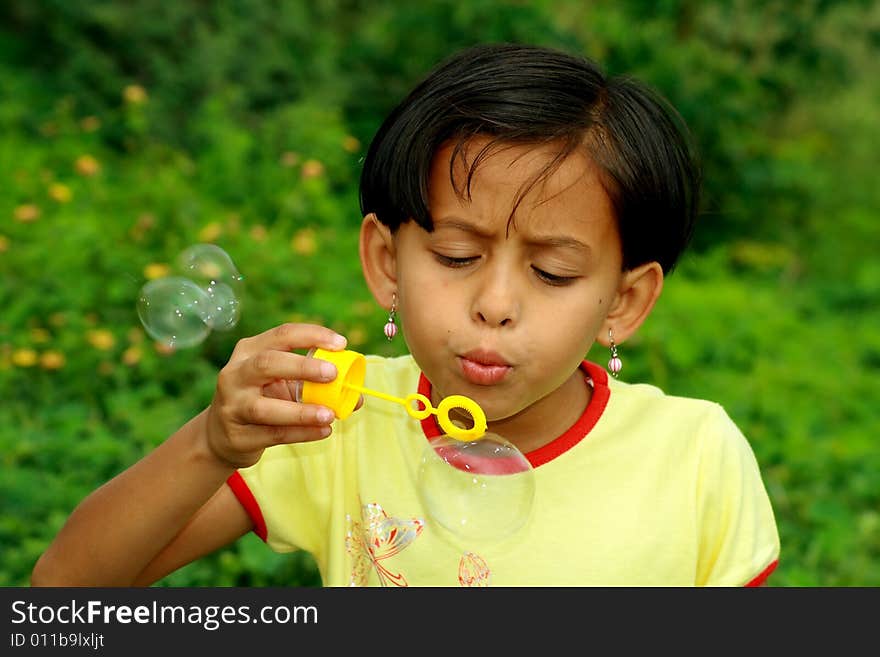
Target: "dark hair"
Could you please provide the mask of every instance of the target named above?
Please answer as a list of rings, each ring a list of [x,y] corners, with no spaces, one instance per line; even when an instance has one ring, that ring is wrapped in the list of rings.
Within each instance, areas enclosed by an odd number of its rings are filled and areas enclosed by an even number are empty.
[[[477,164],[498,144],[559,144],[558,154],[518,197],[518,202],[536,182],[548,175],[576,149],[583,146],[599,168],[601,181],[614,206],[623,247],[623,267],[627,269],[657,260],[665,272],[670,272],[691,238],[699,200],[700,172],[685,124],[673,107],[651,88],[629,77],[606,77],[593,62],[557,50],[526,45],[496,44],[471,47],[442,62],[390,113],[377,132],[366,155],[360,183],[360,201],[363,214],[373,213],[393,231],[411,219],[430,232],[433,228],[427,189],[432,160],[439,147],[451,141],[454,145],[452,162],[461,157],[469,140],[480,134],[492,139],[472,161],[467,180],[467,192]]]

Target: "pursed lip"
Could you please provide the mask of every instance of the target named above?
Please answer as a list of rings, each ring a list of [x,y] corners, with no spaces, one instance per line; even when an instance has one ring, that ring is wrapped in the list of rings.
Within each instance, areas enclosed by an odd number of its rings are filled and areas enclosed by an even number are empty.
[[[496,352],[490,350],[476,349],[459,356],[459,362],[463,376],[472,383],[479,385],[492,385],[501,382],[513,367],[505,358]]]

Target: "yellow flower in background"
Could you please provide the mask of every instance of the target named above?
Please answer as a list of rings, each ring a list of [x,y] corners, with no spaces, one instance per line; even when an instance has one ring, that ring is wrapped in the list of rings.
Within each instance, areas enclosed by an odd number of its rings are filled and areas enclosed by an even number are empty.
[[[134,105],[144,104],[148,99],[148,95],[145,89],[139,85],[127,85],[123,91],[123,98],[126,103]]]
[[[93,116],[87,116],[80,121],[80,125],[82,129],[86,132],[94,132],[98,130],[101,125],[100,121],[97,117]]]
[[[50,325],[54,327],[60,327],[65,325],[67,320],[66,315],[62,312],[57,312],[50,315],[48,319]]]
[[[228,233],[232,235],[236,235],[240,232],[241,226],[241,216],[237,213],[233,212],[228,215],[226,221],[225,228]]]
[[[137,217],[136,226],[140,229],[146,231],[152,229],[156,224],[156,217],[151,213],[144,213]]]
[[[72,198],[72,192],[68,186],[61,183],[55,183],[50,186],[48,192],[50,197],[58,203],[68,203]]]
[[[367,340],[367,333],[364,327],[360,325],[357,325],[353,327],[345,334],[350,345],[355,346],[363,345]]]
[[[290,151],[287,151],[281,155],[280,160],[281,165],[285,167],[290,168],[295,166],[299,163],[300,157],[298,153]]]
[[[250,236],[253,240],[258,242],[262,242],[266,240],[268,236],[268,231],[264,226],[260,225],[256,225],[251,228],[249,232]]]
[[[50,333],[46,329],[37,327],[31,329],[30,332],[31,341],[35,343],[45,343],[49,341],[51,337]]]
[[[122,356],[123,363],[129,366],[134,366],[141,360],[142,354],[140,347],[136,346],[131,346],[125,350]]]
[[[93,156],[87,154],[79,157],[75,162],[75,170],[81,175],[88,177],[92,176],[99,172],[101,167],[100,164]]]
[[[142,213],[137,219],[135,223],[130,230],[130,235],[137,241],[142,240],[146,233],[154,227],[156,223],[156,217],[150,213]]]
[[[302,168],[301,173],[302,179],[311,179],[319,177],[324,174],[325,167],[319,160],[311,159],[304,162]]]
[[[38,206],[31,204],[24,204],[16,207],[14,211],[14,218],[18,221],[24,223],[32,222],[39,218],[41,212]]]
[[[99,350],[106,351],[112,349],[115,344],[115,337],[111,332],[105,329],[95,329],[87,331],[87,340],[93,347]]]
[[[374,302],[366,300],[361,300],[352,304],[352,309],[355,315],[362,317],[370,316],[378,308]]]
[[[150,263],[144,267],[143,273],[146,279],[151,280],[164,277],[170,275],[170,266],[164,263]]]
[[[360,149],[361,145],[359,140],[353,136],[349,135],[343,141],[342,145],[344,150],[351,153],[355,153]]]
[[[8,238],[2,235],[0,235],[0,253],[3,253],[7,251],[9,247],[9,242]]]
[[[174,347],[164,343],[156,341],[153,345],[156,352],[162,355],[169,355],[175,352]]]
[[[14,350],[10,359],[15,366],[25,368],[34,366],[37,362],[38,359],[37,352],[32,349],[26,348]]]
[[[213,242],[223,234],[223,228],[219,222],[211,222],[201,229],[198,235],[199,240],[203,242]]]
[[[52,370],[62,369],[66,363],[66,359],[63,353],[54,350],[50,350],[43,353],[40,357],[40,365],[43,369]]]
[[[293,251],[300,255],[309,256],[313,254],[317,251],[317,238],[314,230],[310,228],[299,230],[293,237],[290,244]]]
[[[143,342],[145,335],[143,330],[139,328],[133,328],[128,331],[127,336],[130,343],[135,344],[139,344]]]

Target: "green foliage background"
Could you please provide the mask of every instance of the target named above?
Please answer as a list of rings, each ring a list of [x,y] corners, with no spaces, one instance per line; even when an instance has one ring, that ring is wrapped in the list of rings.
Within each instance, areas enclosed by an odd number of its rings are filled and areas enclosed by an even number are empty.
[[[459,47],[482,41],[522,41],[555,46],[592,56],[612,74],[635,74],[658,88],[677,106],[697,137],[706,173],[704,213],[692,249],[668,283],[661,302],[638,336],[625,345],[626,378],[658,384],[670,393],[712,398],[725,406],[752,442],[777,514],[783,548],[775,586],[880,586],[880,418],[877,380],[880,368],[877,158],[880,135],[880,5],[873,1],[684,0],[404,2],[333,0],[312,3],[256,0],[87,2],[9,0],[0,6],[0,540],[0,586],[27,585],[30,569],[80,498],[146,453],[210,401],[216,377],[237,339],[290,319],[321,322],[345,333],[360,351],[388,354],[401,350],[380,338],[384,314],[370,301],[356,258],[358,163],[382,117],[433,64]],[[199,347],[166,355],[155,348],[139,326],[134,302],[147,276],[190,244],[208,241],[226,248],[247,280],[243,317],[233,332],[213,334]],[[253,536],[168,576],[161,586],[316,585],[321,583],[308,554],[274,555]]]

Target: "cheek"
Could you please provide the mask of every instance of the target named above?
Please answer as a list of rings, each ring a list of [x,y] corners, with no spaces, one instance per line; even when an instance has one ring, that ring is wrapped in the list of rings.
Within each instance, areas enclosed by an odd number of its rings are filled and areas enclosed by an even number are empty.
[[[441,279],[437,272],[428,267],[422,267],[404,270],[398,277],[398,295],[402,302],[415,311],[416,307],[421,312],[426,312],[435,316],[451,309],[451,305],[456,303],[456,297],[457,293],[450,281]]]
[[[608,295],[604,293],[597,295],[590,295],[580,303],[571,305],[565,314],[555,314],[556,320],[545,322],[545,336],[555,335],[566,353],[585,355],[597,338],[609,310]]]

